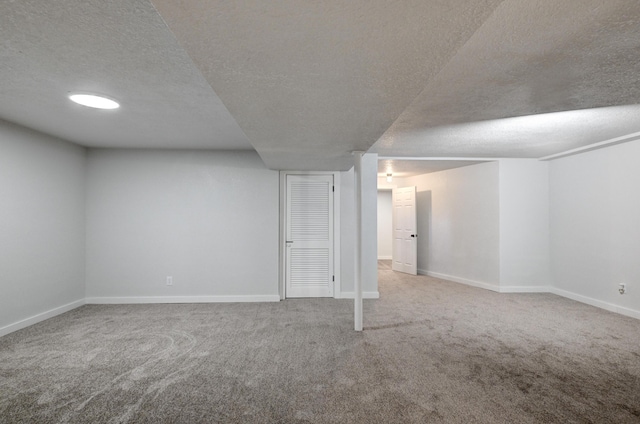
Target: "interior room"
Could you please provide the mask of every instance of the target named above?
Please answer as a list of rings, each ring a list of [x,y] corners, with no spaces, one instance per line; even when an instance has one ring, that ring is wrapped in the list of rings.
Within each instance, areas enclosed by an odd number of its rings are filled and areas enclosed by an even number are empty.
[[[24,0],[0,6],[0,422],[104,423],[221,422],[638,422],[640,418],[640,189],[640,3],[630,0],[565,2],[504,0],[392,2],[384,1],[277,2]],[[412,229],[400,228],[400,188],[411,194]]]

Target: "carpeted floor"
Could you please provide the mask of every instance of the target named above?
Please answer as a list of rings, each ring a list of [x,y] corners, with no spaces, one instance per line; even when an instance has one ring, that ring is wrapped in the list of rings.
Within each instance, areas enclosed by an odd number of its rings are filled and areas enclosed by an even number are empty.
[[[549,294],[501,294],[422,276],[413,277],[392,272],[384,262],[380,270],[380,300],[365,301],[365,332],[352,332],[352,300],[306,299],[257,304],[115,305],[88,305],[42,323],[0,338],[0,422],[5,423],[524,423],[640,423],[640,322]]]

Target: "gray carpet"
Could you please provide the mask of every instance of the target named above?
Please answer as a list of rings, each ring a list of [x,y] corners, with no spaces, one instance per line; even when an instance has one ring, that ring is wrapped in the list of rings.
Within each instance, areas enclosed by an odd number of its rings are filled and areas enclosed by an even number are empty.
[[[391,272],[384,263],[380,271],[381,300],[365,301],[365,333],[352,332],[352,300],[306,299],[260,304],[116,305],[88,305],[0,339],[0,423],[411,423],[640,423],[640,322],[549,294],[500,294],[423,276],[413,277]]]

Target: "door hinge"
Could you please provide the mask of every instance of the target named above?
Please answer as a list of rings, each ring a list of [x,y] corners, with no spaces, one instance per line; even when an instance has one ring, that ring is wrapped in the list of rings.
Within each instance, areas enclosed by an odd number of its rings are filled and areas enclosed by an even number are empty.
[[[335,282],[335,276],[332,276],[332,281]]]
[[[335,192],[335,186],[332,186],[332,192]]]

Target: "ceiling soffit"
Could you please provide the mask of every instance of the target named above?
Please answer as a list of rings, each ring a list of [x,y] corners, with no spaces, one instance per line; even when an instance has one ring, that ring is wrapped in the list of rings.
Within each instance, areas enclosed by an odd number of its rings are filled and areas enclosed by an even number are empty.
[[[293,0],[229,2],[202,0],[152,0],[157,10],[239,124],[268,167],[275,169],[307,169],[346,170],[354,163],[350,152],[356,150],[367,151],[485,20],[502,1],[496,0],[424,1],[392,2],[385,0],[366,0],[303,2]]]

